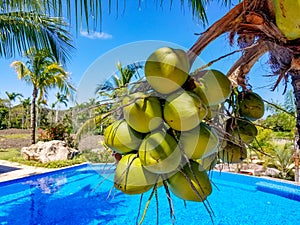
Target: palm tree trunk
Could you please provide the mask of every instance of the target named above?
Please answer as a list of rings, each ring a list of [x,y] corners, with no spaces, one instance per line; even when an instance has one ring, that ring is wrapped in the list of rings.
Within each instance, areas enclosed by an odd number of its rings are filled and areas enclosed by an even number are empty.
[[[32,132],[31,139],[32,144],[35,144],[35,139],[36,123],[36,100],[38,92],[38,89],[35,87],[34,86],[32,97],[33,95],[31,106],[31,128]]]
[[[57,124],[58,123],[59,109],[59,103],[56,104],[58,104],[56,109],[55,116],[55,123]]]
[[[296,129],[295,134],[300,134],[300,70],[294,70],[290,72],[290,74],[292,78],[292,84],[294,91],[295,100],[297,113],[296,125],[297,131]],[[295,145],[294,149],[295,149],[294,153],[295,171],[295,181],[298,182],[299,182],[299,152],[300,140],[298,135],[296,135],[294,136],[298,138],[296,139],[295,137]]]
[[[11,111],[12,109],[11,100],[8,101],[10,101],[9,104],[9,111],[8,115],[9,117],[8,124],[8,128],[11,128]]]

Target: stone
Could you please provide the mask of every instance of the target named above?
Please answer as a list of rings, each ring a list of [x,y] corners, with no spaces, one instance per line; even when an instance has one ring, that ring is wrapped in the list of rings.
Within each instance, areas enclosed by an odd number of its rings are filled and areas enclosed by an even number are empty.
[[[280,170],[278,170],[274,168],[267,168],[265,172],[265,175],[268,176],[274,177],[278,177],[280,173]]]
[[[53,141],[44,142],[40,141],[28,147],[23,147],[21,150],[21,154],[24,159],[38,161],[43,163],[47,163],[52,161],[61,160],[65,160],[72,159],[78,152],[78,150],[71,148],[67,146],[66,142],[58,140],[51,140]]]

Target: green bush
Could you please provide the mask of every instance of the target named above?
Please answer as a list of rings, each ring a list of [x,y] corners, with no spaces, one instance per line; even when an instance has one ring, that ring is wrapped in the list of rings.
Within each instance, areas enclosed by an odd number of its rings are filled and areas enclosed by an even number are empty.
[[[74,135],[71,135],[71,130],[69,126],[67,125],[62,124],[58,124],[46,128],[45,130],[41,132],[39,137],[38,138],[39,141],[45,141],[43,142],[54,140],[61,140],[66,142],[68,146],[73,148],[77,148],[77,146],[75,143],[75,139]]]

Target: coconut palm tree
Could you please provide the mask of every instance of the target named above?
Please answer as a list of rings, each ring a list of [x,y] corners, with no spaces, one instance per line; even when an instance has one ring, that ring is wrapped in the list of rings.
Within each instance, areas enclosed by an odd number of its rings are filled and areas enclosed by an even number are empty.
[[[297,109],[297,128],[299,134],[300,128],[300,60],[299,35],[298,12],[297,7],[299,7],[297,1],[261,0],[243,0],[238,4],[219,20],[213,24],[204,32],[200,36],[194,45],[189,49],[188,54],[191,64],[211,42],[221,35],[226,33],[229,34],[229,45],[236,41],[239,45],[243,54],[236,62],[227,73],[233,84],[238,85],[247,90],[251,87],[247,82],[247,76],[255,63],[266,53],[270,53],[270,65],[274,74],[279,77],[274,82],[274,89],[282,81],[287,82],[289,77],[291,77]],[[89,1],[84,0],[80,1],[76,0],[74,10],[76,17],[76,24],[81,24],[78,19],[85,20],[87,29],[92,25],[93,27],[99,21],[101,22],[103,9],[100,1],[95,0]],[[183,4],[187,3],[191,6],[193,14],[198,16],[203,22],[207,22],[206,9],[211,1],[197,0],[189,0],[185,1],[179,1]],[[66,10],[62,10],[64,6],[60,0],[53,0],[51,6],[45,1],[40,1],[42,6],[49,11],[53,11],[60,15],[64,14],[71,15],[71,0],[66,1]],[[299,155],[295,155],[295,168],[299,167]],[[13,7],[15,1],[8,1],[7,6]],[[289,26],[295,28],[296,32],[289,32]],[[230,3],[230,0],[225,0],[221,3]],[[111,9],[111,1],[108,1],[109,9]],[[115,7],[119,8],[118,1]],[[37,4],[32,4],[32,7],[37,6]],[[20,0],[17,2],[23,6]],[[171,6],[173,1],[169,0]],[[126,2],[124,0],[124,9]],[[300,139],[297,144],[300,145]],[[141,4],[140,0],[137,4]],[[88,23],[91,19],[92,23]]]
[[[32,139],[32,143],[35,143],[36,113],[36,102],[39,102],[47,97],[48,89],[58,88],[60,91],[70,97],[75,89],[69,81],[69,75],[57,62],[52,54],[47,49],[37,50],[34,48],[29,49],[25,54],[28,60],[25,63],[20,61],[14,61],[11,65],[16,71],[18,78],[27,82],[33,86],[32,98],[31,105],[31,119]]]
[[[99,84],[96,88],[95,93],[103,94],[104,92],[107,93],[107,91],[114,91],[121,88],[126,87],[126,85],[130,84],[133,78],[138,78],[139,74],[138,75],[139,69],[143,69],[143,65],[140,63],[135,63],[128,65],[124,67],[122,66],[121,62],[117,62],[117,74],[113,75],[111,80],[109,80],[103,84]]]
[[[56,99],[57,99],[55,103],[54,102],[54,107],[56,104],[56,112],[55,119],[55,123],[58,123],[58,115],[60,108],[60,104],[64,104],[67,108],[68,100],[68,99],[67,95],[63,94],[62,94],[59,92],[57,92],[56,95]]]
[[[5,94],[7,95],[9,103],[9,119],[8,123],[9,121],[8,128],[12,127],[11,126],[11,114],[12,106],[12,102],[16,101],[17,97],[22,97],[24,96],[20,93],[16,93],[14,92],[10,93],[6,91]]]

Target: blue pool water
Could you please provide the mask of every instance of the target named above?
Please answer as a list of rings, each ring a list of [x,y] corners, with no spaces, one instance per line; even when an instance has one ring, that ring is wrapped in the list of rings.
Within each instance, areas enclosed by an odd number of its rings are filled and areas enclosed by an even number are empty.
[[[27,225],[41,224],[45,225],[64,224],[84,225],[93,224],[103,224],[107,225],[120,224],[135,224],[139,206],[140,196],[129,196],[112,189],[113,183],[108,180],[98,185],[103,179],[103,174],[99,176],[99,171],[102,171],[102,166],[97,165],[82,165],[76,167],[13,181],[0,183],[0,224]],[[277,182],[266,179],[220,172],[215,172],[211,174],[214,185],[213,194],[208,198],[210,205],[214,212],[213,220],[214,224],[225,225],[269,224],[292,225],[299,224],[300,218],[300,187],[294,185]],[[210,217],[202,203],[187,202],[186,207],[181,200],[172,195],[176,219],[175,224],[181,225],[212,224]],[[159,199],[158,204],[158,223],[162,225],[171,224],[169,207],[164,189],[160,188],[158,194]],[[154,198],[151,202],[143,224],[148,225],[156,224],[156,203]],[[143,208],[150,193],[146,193],[142,206]]]

